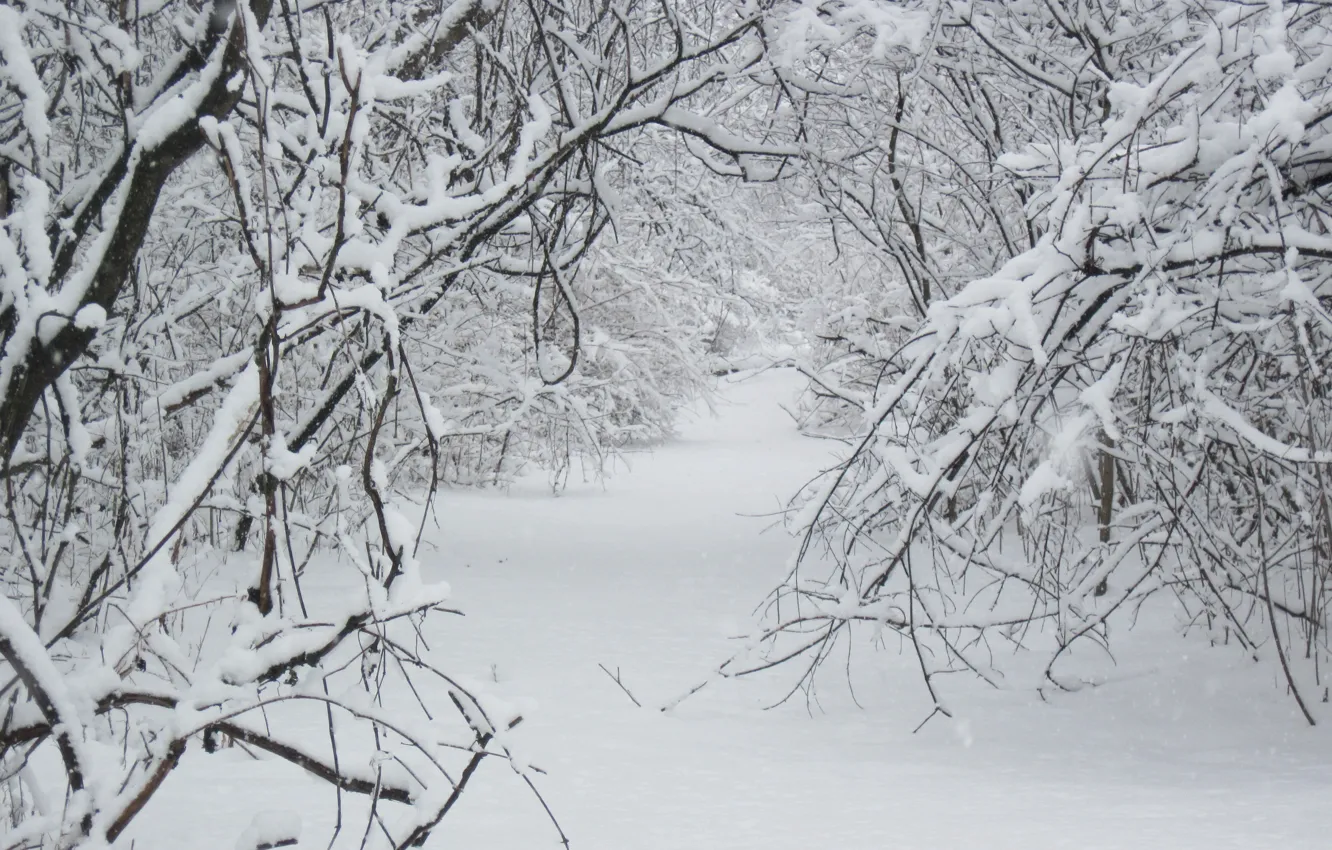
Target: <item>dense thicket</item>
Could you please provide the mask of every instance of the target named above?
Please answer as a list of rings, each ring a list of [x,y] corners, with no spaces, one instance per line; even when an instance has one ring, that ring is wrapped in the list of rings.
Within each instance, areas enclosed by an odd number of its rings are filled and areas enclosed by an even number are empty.
[[[814,324],[820,340],[806,412],[809,427],[851,436],[847,460],[810,487],[798,521],[805,533],[799,564],[773,598],[766,659],[735,660],[727,674],[800,662],[805,685],[857,622],[902,635],[915,653],[938,710],[948,710],[933,684],[943,672],[968,671],[996,683],[1078,688],[1085,682],[1069,651],[1109,643],[1109,623],[1158,594],[1173,596],[1184,611],[1180,624],[1267,658],[1309,719],[1326,693],[1332,533],[1329,364],[1332,345],[1332,11],[1320,2],[1077,2],[893,4],[929,34],[912,56],[874,55],[852,36],[829,37],[830,64],[857,70],[845,83],[873,94],[844,100],[809,123],[836,121],[838,145],[812,193],[862,239],[860,281],[823,295]]]
[[[518,721],[433,665],[418,626],[448,595],[419,577],[418,533],[439,482],[502,482],[528,460],[547,464],[556,480],[598,467],[606,452],[661,436],[729,338],[779,320],[760,261],[728,269],[736,254],[763,255],[736,226],[728,180],[773,180],[797,150],[762,129],[768,109],[750,78],[765,65],[760,9],[711,3],[346,2],[23,2],[0,7],[0,474],[5,490],[0,566],[0,778],[6,817],[5,848],[115,842],[182,761],[229,742],[294,763],[335,788],[341,825],[344,795],[364,800],[341,840],[400,847],[422,843],[453,807],[483,758],[508,756],[504,733]]]

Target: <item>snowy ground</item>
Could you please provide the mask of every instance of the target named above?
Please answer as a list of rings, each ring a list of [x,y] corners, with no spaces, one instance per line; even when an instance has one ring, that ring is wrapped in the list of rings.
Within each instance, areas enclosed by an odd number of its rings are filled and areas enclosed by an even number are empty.
[[[785,495],[829,460],[830,444],[800,438],[780,405],[797,387],[791,373],[773,372],[725,387],[718,417],[699,415],[684,423],[680,440],[645,455],[605,484],[578,485],[556,498],[536,480],[509,493],[445,493],[431,550],[421,552],[432,578],[448,578],[466,615],[435,638],[452,667],[523,708],[522,755],[548,772],[539,785],[576,850],[807,850],[811,848],[1210,848],[1324,848],[1332,831],[1332,738],[1297,721],[1292,704],[1269,686],[1270,670],[1159,631],[1133,637],[1156,648],[1137,665],[1127,652],[1112,683],[1043,704],[1034,694],[986,692],[958,683],[956,720],[937,718],[913,736],[927,709],[908,656],[856,646],[856,708],[835,675],[824,681],[819,706],[798,699],[770,712],[762,709],[790,680],[780,676],[710,687],[668,713],[636,708],[597,665],[617,669],[641,702],[659,705],[686,690],[729,654],[756,601],[782,576],[792,542],[779,528],[763,533]],[[248,820],[238,812],[256,805],[298,806],[305,814],[306,846],[323,848],[327,791],[302,803],[313,785],[295,771],[290,785],[254,787],[244,757],[236,753],[203,808],[183,782],[162,793],[138,830],[139,847],[182,847],[163,825],[167,811],[189,819],[196,846],[231,847]],[[500,849],[559,846],[557,837],[523,785],[497,760],[481,768],[477,784],[430,846]]]

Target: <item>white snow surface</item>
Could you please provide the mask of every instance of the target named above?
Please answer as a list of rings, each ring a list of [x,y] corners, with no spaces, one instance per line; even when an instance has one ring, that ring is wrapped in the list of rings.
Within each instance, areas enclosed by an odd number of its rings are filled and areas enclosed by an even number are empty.
[[[607,483],[578,484],[556,497],[536,478],[505,493],[448,491],[438,500],[438,524],[419,553],[423,581],[447,580],[467,618],[438,618],[427,636],[452,670],[525,716],[512,735],[525,760],[547,772],[534,778],[576,850],[714,850],[1098,848],[1326,848],[1332,793],[1332,742],[1324,727],[1309,729],[1273,680],[1273,667],[1174,633],[1168,611],[1121,642],[1103,685],[1071,695],[992,690],[958,679],[945,685],[956,718],[937,717],[912,734],[929,710],[913,657],[891,641],[876,650],[867,631],[853,646],[854,704],[841,671],[827,670],[814,703],[800,695],[778,708],[764,709],[791,684],[795,670],[711,685],[666,714],[654,709],[685,692],[737,648],[730,636],[750,628],[753,608],[784,575],[794,543],[771,516],[796,487],[832,460],[837,444],[800,437],[782,405],[798,390],[798,376],[785,369],[725,382],[715,418],[700,410],[683,422],[678,440],[631,458]],[[123,839],[141,850],[182,846],[231,849],[256,812],[279,806],[300,812],[303,846],[325,848],[334,818],[332,791],[301,771],[231,750],[205,757],[195,748]],[[462,802],[427,846],[497,849],[559,847],[558,837],[522,782],[498,759],[484,763]],[[598,665],[617,670],[644,708],[635,707]],[[348,828],[358,840],[364,821],[351,817]]]
[[[284,842],[299,838],[301,825],[299,816],[290,811],[266,810],[258,813],[254,816],[248,828],[242,833],[235,846],[235,850],[255,850],[261,847],[274,847]]]

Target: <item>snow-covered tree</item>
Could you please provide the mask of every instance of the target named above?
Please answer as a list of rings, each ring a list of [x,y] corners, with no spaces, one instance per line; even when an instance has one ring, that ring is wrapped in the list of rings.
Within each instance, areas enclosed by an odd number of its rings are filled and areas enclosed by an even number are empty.
[[[1107,647],[1111,630],[1154,594],[1174,596],[1185,613],[1181,624],[1270,661],[1310,722],[1327,692],[1332,561],[1332,423],[1327,365],[1332,357],[1332,10],[1317,2],[975,0],[964,3],[868,4],[920,39],[895,50],[878,50],[864,3],[825,3],[810,7],[821,49],[802,55],[801,78],[821,81],[819,108],[839,119],[812,193],[860,237],[859,254],[882,269],[878,292],[851,291],[823,312],[824,355],[811,366],[819,425],[850,433],[846,461],[809,487],[797,521],[805,533],[798,564],[772,599],[764,658],[737,657],[723,674],[801,663],[804,686],[856,624],[900,634],[917,657],[938,711],[948,712],[934,685],[940,673],[967,670],[996,684],[1079,688],[1078,648]],[[810,55],[825,60],[829,72],[813,76]]]
[[[447,588],[423,580],[416,546],[438,482],[501,479],[528,458],[568,467],[571,458],[662,433],[710,328],[703,316],[741,296],[716,289],[716,270],[683,268],[691,247],[644,241],[637,274],[619,260],[657,202],[669,242],[690,229],[669,222],[699,201],[670,193],[634,153],[672,145],[727,178],[772,179],[797,147],[749,132],[764,116],[752,79],[765,65],[761,7],[700,2],[386,2],[319,4],[264,0],[116,4],[25,0],[0,7],[0,473],[5,491],[0,564],[0,788],[6,816],[5,848],[114,844],[180,765],[230,743],[295,764],[336,791],[341,842],[399,847],[422,844],[453,808],[484,758],[509,756],[508,733],[520,719],[433,664],[419,625],[428,614],[446,614]],[[684,337],[656,326],[675,276],[691,285]]]

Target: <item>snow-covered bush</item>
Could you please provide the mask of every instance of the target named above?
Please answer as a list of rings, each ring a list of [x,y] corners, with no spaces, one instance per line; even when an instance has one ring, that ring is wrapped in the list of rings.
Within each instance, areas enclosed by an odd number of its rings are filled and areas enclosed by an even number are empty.
[[[1033,668],[1032,685],[1075,688],[1083,684],[1069,648],[1109,641],[1108,622],[1157,593],[1174,596],[1185,613],[1181,622],[1270,661],[1310,721],[1327,691],[1332,562],[1332,423],[1327,365],[1332,359],[1332,14],[1323,3],[1167,1],[976,2],[870,6],[921,37],[898,51],[878,50],[865,3],[821,4],[821,54],[843,77],[841,137],[826,149],[822,194],[891,275],[893,294],[846,298],[827,313],[824,334],[839,352],[813,365],[817,393],[837,403],[831,422],[852,431],[847,460],[809,488],[798,520],[805,533],[799,564],[773,598],[766,660],[737,659],[723,670],[730,673],[786,662],[803,663],[804,684],[857,622],[898,633],[914,648],[939,711],[947,711],[933,684],[940,673],[961,670],[1011,685]],[[1017,667],[1001,664],[995,641],[1029,659]]]

